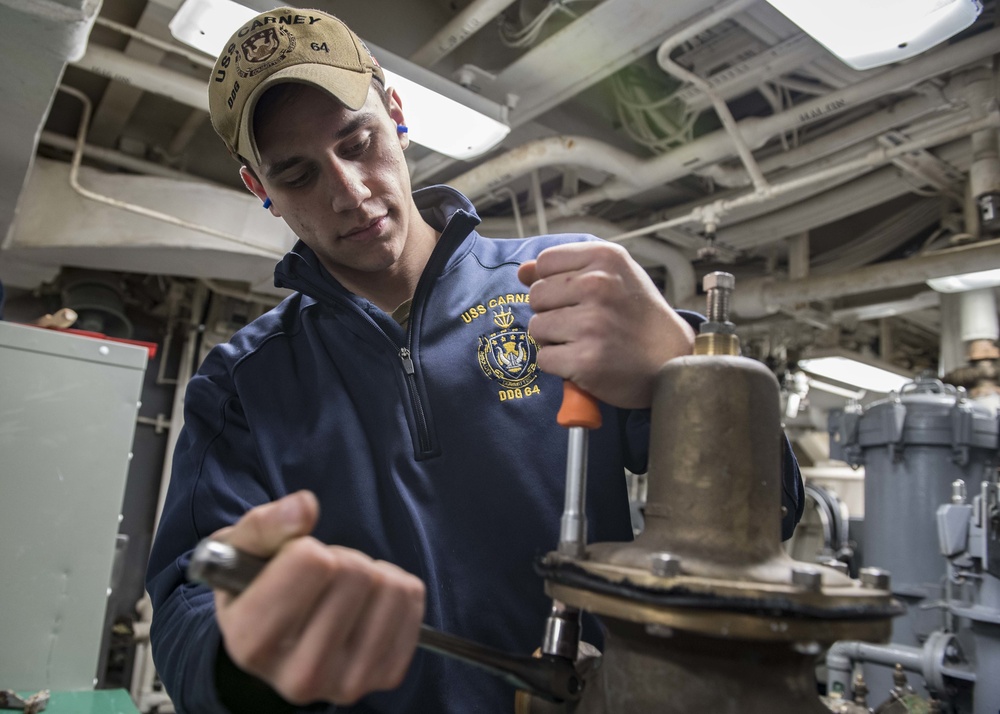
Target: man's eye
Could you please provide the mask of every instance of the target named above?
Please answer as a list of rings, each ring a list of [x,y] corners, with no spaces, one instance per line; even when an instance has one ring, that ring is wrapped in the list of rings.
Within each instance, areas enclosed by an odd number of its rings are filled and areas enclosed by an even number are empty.
[[[364,153],[370,146],[372,141],[370,135],[345,148],[343,153],[347,156],[356,156]]]
[[[312,172],[301,172],[303,173],[296,174],[283,179],[283,183],[288,187],[293,188],[303,186],[308,183],[312,176]]]

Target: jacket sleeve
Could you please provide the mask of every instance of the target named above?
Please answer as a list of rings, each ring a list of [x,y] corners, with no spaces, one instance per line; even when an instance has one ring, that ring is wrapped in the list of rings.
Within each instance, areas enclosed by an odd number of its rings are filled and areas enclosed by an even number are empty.
[[[231,691],[260,690],[260,696],[274,698],[274,705],[266,711],[283,711],[282,701],[264,684],[237,669],[226,658],[215,616],[213,594],[207,587],[188,582],[185,575],[190,556],[198,540],[233,522],[249,509],[276,497],[262,482],[253,440],[229,375],[224,346],[212,352],[199,372],[188,384],[185,400],[185,423],[175,448],[171,479],[147,569],[146,584],[154,609],[150,635],[153,657],[158,672],[178,712],[189,714],[217,714],[232,709],[224,704]]]

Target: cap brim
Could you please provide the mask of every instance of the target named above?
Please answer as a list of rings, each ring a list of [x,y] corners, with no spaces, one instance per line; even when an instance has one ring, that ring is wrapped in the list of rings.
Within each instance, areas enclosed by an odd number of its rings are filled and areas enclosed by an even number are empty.
[[[328,93],[351,110],[358,110],[365,104],[371,83],[372,71],[360,72],[327,65],[311,64],[299,64],[277,71],[257,86],[245,103],[240,122],[239,138],[236,150],[238,154],[253,160],[257,167],[261,161],[253,134],[253,117],[257,101],[269,87],[281,83],[298,83],[312,86]]]

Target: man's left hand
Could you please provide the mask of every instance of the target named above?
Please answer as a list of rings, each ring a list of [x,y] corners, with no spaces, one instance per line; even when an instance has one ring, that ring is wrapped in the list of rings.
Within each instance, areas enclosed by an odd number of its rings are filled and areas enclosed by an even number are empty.
[[[522,264],[518,272],[519,279],[530,287],[530,303],[535,314],[529,322],[529,333],[539,346],[538,363],[540,369],[568,379],[600,400],[621,408],[645,408],[651,405],[655,376],[666,360],[693,352],[694,330],[671,308],[646,273],[620,245],[600,242],[582,242],[551,247],[541,252],[536,259]]]

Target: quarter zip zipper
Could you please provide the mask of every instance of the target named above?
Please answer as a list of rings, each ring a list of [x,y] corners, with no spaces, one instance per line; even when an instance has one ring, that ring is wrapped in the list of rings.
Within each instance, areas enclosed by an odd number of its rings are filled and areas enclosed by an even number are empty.
[[[417,422],[418,444],[421,454],[430,451],[431,447],[426,417],[416,384],[415,369],[410,350],[407,346],[399,349],[399,356],[402,362],[409,394]]]
[[[300,273],[291,275],[291,281],[281,281],[279,286],[292,288],[318,299],[322,296],[348,308],[363,317],[392,347],[401,361],[411,407],[416,422],[417,460],[433,455],[436,446],[432,437],[427,413],[421,398],[417,383],[416,367],[413,358],[415,333],[419,333],[421,319],[420,308],[426,299],[434,280],[439,277],[456,248],[461,245],[479,222],[478,218],[460,209],[454,213],[445,227],[433,252],[418,282],[412,302],[409,326],[406,332],[406,347],[400,347],[369,314],[344,296]],[[294,284],[300,281],[308,285],[313,290],[306,292]]]

